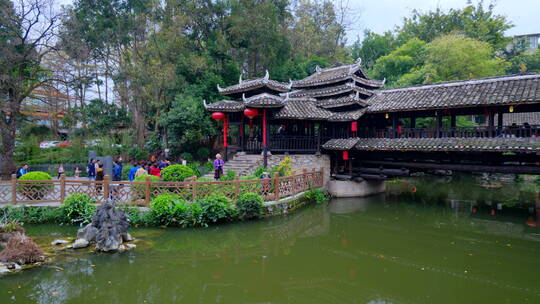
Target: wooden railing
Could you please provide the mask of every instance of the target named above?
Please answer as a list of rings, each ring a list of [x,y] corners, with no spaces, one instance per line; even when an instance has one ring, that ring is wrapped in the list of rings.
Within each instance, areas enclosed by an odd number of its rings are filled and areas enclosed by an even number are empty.
[[[199,181],[181,182],[154,182],[149,179],[143,182],[111,181],[109,175],[102,181],[92,181],[77,179],[69,179],[62,177],[57,180],[31,181],[17,180],[14,174],[11,180],[6,182],[0,182],[0,204],[15,204],[56,203],[63,202],[65,198],[74,193],[86,193],[100,203],[108,199],[121,202],[146,206],[155,197],[161,194],[168,193],[176,194],[186,201],[194,201],[208,196],[213,193],[220,193],[233,200],[237,199],[241,193],[248,192],[258,193],[266,200],[275,200],[302,192],[312,188],[318,188],[323,186],[323,169],[317,171],[313,168],[312,172],[305,170],[301,173],[283,177],[275,176],[271,178],[247,180],[219,181],[203,182]]]
[[[320,142],[318,136],[309,136],[275,135],[270,138],[268,142],[268,150],[276,152],[316,152],[321,143]],[[262,142],[255,140],[247,140],[244,149],[249,152],[258,152],[262,151]]]
[[[540,136],[540,125],[531,125],[529,126],[518,126],[514,127],[510,126],[504,127],[467,127],[445,128],[402,128],[394,129],[390,128],[384,129],[374,129],[362,130],[359,133],[360,137],[367,138],[451,138],[455,137],[474,138],[505,137],[536,137]]]

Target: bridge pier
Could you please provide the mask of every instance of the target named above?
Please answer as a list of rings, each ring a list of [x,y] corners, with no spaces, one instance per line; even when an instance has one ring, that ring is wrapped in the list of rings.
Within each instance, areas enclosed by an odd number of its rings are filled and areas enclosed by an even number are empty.
[[[379,181],[373,180],[369,181],[365,180],[360,182],[352,181],[346,181],[332,180],[328,182],[327,187],[328,192],[334,197],[364,197],[385,192],[386,188],[385,181]]]

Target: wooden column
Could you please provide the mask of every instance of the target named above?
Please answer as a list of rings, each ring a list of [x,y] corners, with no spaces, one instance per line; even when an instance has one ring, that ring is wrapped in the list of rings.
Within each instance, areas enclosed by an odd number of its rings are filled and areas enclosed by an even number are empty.
[[[63,203],[66,196],[65,178],[65,174],[61,174],[60,177],[60,202]]]
[[[396,113],[392,113],[392,125],[391,138],[396,138],[397,136],[397,122],[398,114]]]
[[[453,113],[451,115],[451,128],[456,128],[456,115],[457,114]]]
[[[17,179],[16,174],[12,174],[11,177],[11,187],[12,185],[11,194],[12,194],[11,201],[12,204],[16,204],[17,202]]]
[[[409,127],[413,128],[416,128],[416,118],[417,117],[413,116],[409,119],[411,119],[411,126]],[[411,114],[414,115],[416,114]]]
[[[223,143],[225,151],[224,160],[227,161],[228,159],[228,117],[226,113],[224,120],[223,131]]]
[[[498,111],[497,122],[497,127],[500,129],[504,128],[503,127],[503,111],[501,110]]]
[[[442,121],[443,116],[441,112],[440,111],[436,111],[435,113],[436,117],[436,137],[441,137],[441,132],[443,124],[443,119]]]
[[[492,109],[489,113],[488,122],[489,128],[488,135],[489,137],[493,137],[495,133],[494,131],[495,123],[494,119],[495,113]]]
[[[263,138],[263,164],[264,168],[267,168],[268,163],[267,156],[267,119],[266,114],[267,116],[267,111],[265,108],[263,111],[263,128],[262,132]]]

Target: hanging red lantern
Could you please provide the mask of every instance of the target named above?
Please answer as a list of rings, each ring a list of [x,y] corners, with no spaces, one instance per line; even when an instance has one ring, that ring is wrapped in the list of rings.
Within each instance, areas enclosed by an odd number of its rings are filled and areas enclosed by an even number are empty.
[[[342,156],[343,160],[349,160],[349,155],[348,151],[342,151]]]
[[[223,120],[225,118],[225,114],[221,112],[215,112],[211,114],[211,118],[217,120]]]
[[[354,120],[351,124],[351,130],[352,132],[356,132],[358,129],[357,122],[355,121]]]
[[[258,111],[256,109],[250,108],[246,108],[244,111],[244,115],[250,119],[251,119],[255,118],[258,114]]]

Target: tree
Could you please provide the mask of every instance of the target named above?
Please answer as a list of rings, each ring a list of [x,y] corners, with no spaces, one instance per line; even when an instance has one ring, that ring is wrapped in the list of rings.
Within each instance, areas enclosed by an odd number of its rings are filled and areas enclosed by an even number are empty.
[[[353,58],[361,58],[363,66],[368,69],[372,68],[378,58],[385,56],[392,52],[397,46],[397,42],[392,32],[388,31],[381,35],[375,33],[367,29],[364,33],[364,40],[358,40],[353,44],[351,52]]]
[[[114,134],[118,129],[127,127],[130,122],[130,118],[125,108],[120,107],[114,104],[107,103],[99,99],[93,99],[82,109],[78,109],[76,112],[80,113],[81,118],[85,123],[89,132],[96,135],[101,134]]]
[[[376,60],[371,73],[372,77],[376,79],[387,79],[388,83],[391,85],[404,75],[411,72],[412,69],[420,67],[423,63],[427,43],[416,38],[413,38],[389,54]]]
[[[397,39],[403,43],[413,38],[417,38],[426,42],[430,42],[438,37],[452,33],[459,33],[471,38],[489,43],[495,50],[501,50],[505,48],[509,42],[509,38],[505,37],[504,32],[513,26],[504,16],[499,15],[495,15],[494,10],[495,4],[491,4],[486,8],[481,0],[475,5],[470,1],[468,5],[462,9],[451,9],[445,12],[438,7],[436,10],[425,13],[413,9],[412,16],[404,19],[404,24],[397,31]]]
[[[20,114],[21,105],[26,98],[31,95],[34,89],[51,81],[50,73],[42,65],[43,58],[53,50],[52,44],[59,24],[59,16],[54,10],[54,3],[49,0],[18,0],[14,2],[0,1],[0,52],[3,56],[0,56],[0,125],[4,160],[0,169],[1,178],[8,178],[15,170],[15,165],[13,159],[13,154],[16,130],[20,121]]]
[[[433,82],[469,79],[500,75],[504,74],[507,64],[502,58],[495,58],[493,49],[490,44],[470,38],[464,37],[457,35],[448,35],[437,38],[426,47],[427,54],[425,63],[423,69],[430,72],[425,79],[425,82]]]

